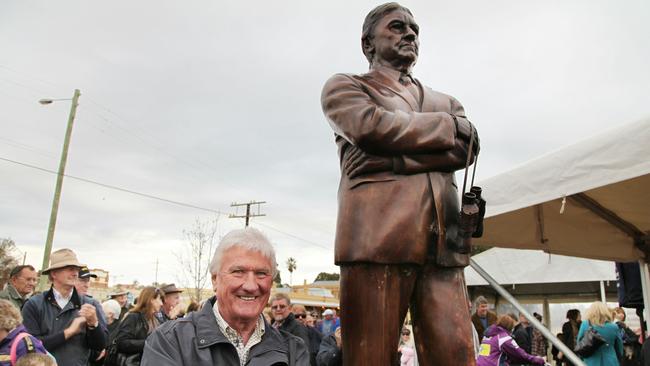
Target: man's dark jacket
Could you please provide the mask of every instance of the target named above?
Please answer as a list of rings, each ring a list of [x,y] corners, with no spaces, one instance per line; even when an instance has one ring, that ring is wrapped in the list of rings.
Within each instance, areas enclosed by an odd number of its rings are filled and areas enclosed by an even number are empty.
[[[526,327],[520,323],[513,329],[512,336],[513,338],[520,348],[522,348],[526,353],[531,354],[532,348],[532,327]],[[518,366],[529,365],[524,363],[512,363],[511,366]]]
[[[289,315],[284,320],[280,326],[279,329],[289,333],[302,339],[309,350],[310,348],[310,344],[309,331],[306,326],[297,321],[293,313],[289,313]]]
[[[323,338],[320,347],[317,357],[317,366],[342,366],[342,351],[338,348],[335,337],[333,334]]]
[[[473,323],[475,327],[479,337],[479,341],[482,341],[485,332],[487,328],[482,325],[481,318],[476,314],[478,313],[474,313],[471,318],[472,322]],[[488,327],[496,323],[497,317],[495,313],[488,311],[486,316],[487,318]]]
[[[214,297],[203,306],[200,311],[190,313],[186,317],[166,322],[155,330],[146,340],[141,366],[196,366],[231,365],[236,366],[240,364],[237,351],[221,331],[217,323],[213,310],[215,299]],[[285,332],[278,331],[265,322],[265,331],[261,342],[251,348],[246,366],[309,366],[309,356],[307,348],[301,339]]]
[[[23,322],[29,333],[41,340],[46,349],[55,357],[58,365],[69,366],[87,366],[91,349],[102,350],[108,345],[108,330],[101,305],[95,300],[85,295],[79,295],[74,287],[71,299],[62,310],[59,306],[54,297],[52,288],[46,292],[35,295],[26,302],[22,310]],[[95,307],[99,324],[95,329],[84,327],[80,333],[66,340],[63,332],[79,314],[79,310],[83,304],[90,304]]]

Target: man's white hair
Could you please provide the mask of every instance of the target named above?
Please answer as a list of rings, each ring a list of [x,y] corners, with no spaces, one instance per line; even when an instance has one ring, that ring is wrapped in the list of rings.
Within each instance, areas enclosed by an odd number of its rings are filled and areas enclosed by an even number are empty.
[[[102,303],[102,307],[106,315],[111,314],[114,320],[119,320],[120,315],[121,311],[121,307],[119,303],[115,300],[113,298]]]
[[[277,264],[276,260],[275,251],[272,245],[266,236],[260,231],[254,228],[246,227],[248,228],[235,230],[231,231],[224,236],[216,249],[210,265],[210,272],[214,275],[218,274],[221,269],[223,255],[228,250],[236,247],[252,251],[257,251],[269,260],[271,264],[272,276],[275,277]]]

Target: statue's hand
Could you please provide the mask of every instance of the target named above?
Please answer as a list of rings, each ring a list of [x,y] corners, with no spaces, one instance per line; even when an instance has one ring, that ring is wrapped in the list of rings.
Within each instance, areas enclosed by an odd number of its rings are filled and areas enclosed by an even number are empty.
[[[393,161],[391,157],[385,157],[373,155],[367,153],[355,146],[351,146],[345,154],[345,160],[342,168],[344,173],[351,179],[364,174],[388,171],[393,171]]]

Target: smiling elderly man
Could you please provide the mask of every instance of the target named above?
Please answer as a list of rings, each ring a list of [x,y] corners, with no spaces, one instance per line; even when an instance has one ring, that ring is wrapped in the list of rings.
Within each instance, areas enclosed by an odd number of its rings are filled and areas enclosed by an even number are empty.
[[[212,282],[216,296],[208,300],[200,311],[191,313],[184,318],[166,322],[147,338],[141,366],[189,366],[236,365],[258,366],[309,365],[309,354],[302,340],[288,333],[276,330],[266,322],[261,314],[268,301],[276,266],[275,252],[267,238],[256,229],[248,228],[229,232],[221,241],[216,250],[210,266]]]

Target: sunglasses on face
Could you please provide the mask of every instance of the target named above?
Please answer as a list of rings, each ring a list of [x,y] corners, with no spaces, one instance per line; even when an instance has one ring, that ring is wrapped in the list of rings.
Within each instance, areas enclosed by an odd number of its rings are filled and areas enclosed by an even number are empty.
[[[294,314],[295,318],[302,318],[302,319],[306,318],[307,315],[305,314]]]
[[[410,333],[407,333],[405,332],[401,334],[404,336],[410,336]]]

